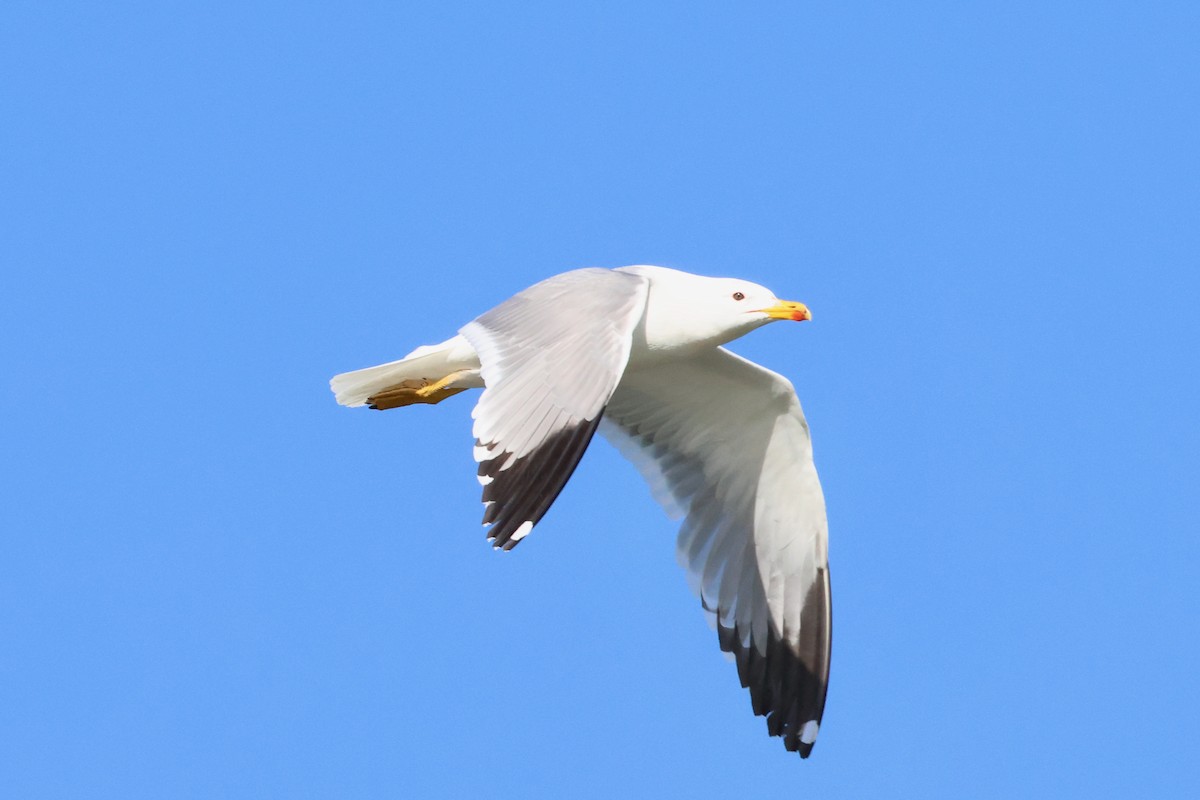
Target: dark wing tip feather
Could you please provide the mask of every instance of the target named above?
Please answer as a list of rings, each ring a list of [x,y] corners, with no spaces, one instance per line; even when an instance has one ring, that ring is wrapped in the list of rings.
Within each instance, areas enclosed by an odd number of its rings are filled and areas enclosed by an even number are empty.
[[[487,479],[481,499],[488,505],[483,518],[483,525],[490,525],[487,534],[494,547],[510,550],[529,532],[519,530],[528,522],[530,528],[538,523],[561,492],[578,465],[600,422],[602,412],[591,420],[581,420],[549,435],[536,449],[517,459],[505,469],[501,468],[512,455],[506,451],[480,462],[478,475]]]
[[[765,655],[752,643],[745,648],[736,627],[717,626],[721,649],[734,655],[742,685],[750,691],[752,707],[755,715],[766,716],[769,735],[781,737],[786,749],[807,758],[812,751],[823,714],[828,684],[830,653],[828,572],[822,569],[806,595],[802,611],[800,640],[794,647],[781,640],[771,625]],[[813,730],[805,731],[810,722]]]

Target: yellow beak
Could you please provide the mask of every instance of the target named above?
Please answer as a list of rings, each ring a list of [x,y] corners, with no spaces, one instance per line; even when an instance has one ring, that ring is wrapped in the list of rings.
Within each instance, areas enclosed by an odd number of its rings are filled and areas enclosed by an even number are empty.
[[[781,301],[775,305],[760,310],[773,319],[780,320],[787,320],[800,321],[811,320],[811,314],[807,307],[802,303],[790,301]]]

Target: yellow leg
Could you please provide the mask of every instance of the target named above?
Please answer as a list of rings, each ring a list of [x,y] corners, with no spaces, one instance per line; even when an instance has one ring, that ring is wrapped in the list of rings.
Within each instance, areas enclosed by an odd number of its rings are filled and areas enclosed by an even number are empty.
[[[431,383],[428,379],[410,379],[383,390],[368,398],[368,407],[379,410],[384,410],[416,404],[436,404],[449,397],[462,392],[466,388],[447,388],[461,373],[455,372]]]

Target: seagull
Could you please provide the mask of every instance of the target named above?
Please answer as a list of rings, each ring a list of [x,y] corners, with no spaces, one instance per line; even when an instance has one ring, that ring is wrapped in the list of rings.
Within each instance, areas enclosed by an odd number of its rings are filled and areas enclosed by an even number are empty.
[[[550,277],[515,295],[461,327],[457,336],[439,344],[420,347],[398,361],[338,375],[329,382],[339,404],[384,410],[416,404],[434,404],[468,389],[483,389],[471,415],[488,538],[495,548],[510,550],[531,533],[566,484],[597,430],[637,467],[668,514],[681,519],[676,554],[718,634],[719,647],[733,658],[755,714],[767,717],[768,733],[805,759],[814,747],[825,704],[831,652],[831,609],[825,502],[813,461],[809,428],[791,382],[721,346],[775,320],[811,320],[804,304],[779,300],[769,289],[743,280],[705,277],[663,267],[640,265],[611,269],[586,267]]]

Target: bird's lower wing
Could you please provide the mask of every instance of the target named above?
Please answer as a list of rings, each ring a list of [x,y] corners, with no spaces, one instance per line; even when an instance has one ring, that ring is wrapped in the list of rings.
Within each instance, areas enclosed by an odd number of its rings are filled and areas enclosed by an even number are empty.
[[[787,748],[808,757],[823,713],[829,670],[831,620],[826,517],[823,496],[813,462],[808,428],[794,390],[785,378],[720,348],[695,356],[627,374],[609,403],[601,430],[639,469],[666,510],[686,515],[678,537],[678,555],[706,609],[715,615],[721,648],[735,656],[741,681],[750,690],[754,713],[767,716],[770,734],[782,737]]]
[[[648,282],[639,276],[603,269],[583,269],[556,275],[518,294],[464,326],[460,331],[478,353],[485,389],[473,412],[476,460],[486,508],[483,520],[494,546],[510,550],[538,522],[561,491],[585,451],[628,361],[633,333],[645,310]]]

